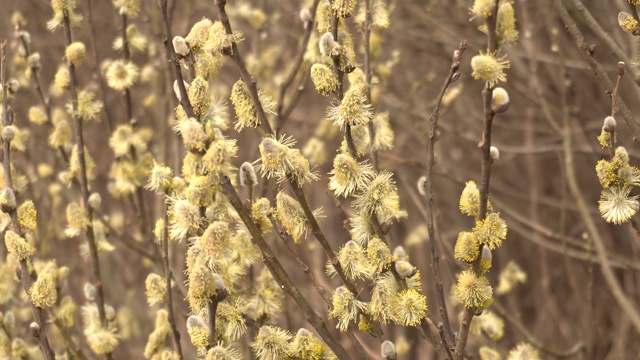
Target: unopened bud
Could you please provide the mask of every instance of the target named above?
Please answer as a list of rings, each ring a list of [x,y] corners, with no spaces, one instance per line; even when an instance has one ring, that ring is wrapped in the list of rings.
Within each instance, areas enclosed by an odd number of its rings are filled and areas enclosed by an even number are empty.
[[[88,204],[90,208],[94,210],[98,210],[100,208],[101,204],[101,195],[98,193],[93,193],[89,196],[88,200]]]
[[[385,340],[381,345],[381,355],[384,360],[395,360],[397,359],[397,355],[396,350],[394,343],[388,340]]]
[[[492,146],[490,148],[490,158],[492,163],[497,161],[498,159],[499,161],[500,153],[498,147]]]
[[[83,290],[85,298],[90,301],[94,301],[96,297],[96,289],[94,285],[90,283],[85,283]]]
[[[16,79],[11,79],[9,82],[8,89],[10,93],[14,93],[18,92],[20,88],[20,84],[18,80]]]
[[[107,321],[114,321],[116,317],[116,312],[114,308],[112,306],[108,305],[106,306],[105,307],[105,317]]]
[[[257,184],[257,176],[253,165],[249,162],[245,162],[240,166],[239,176],[240,186],[253,186]]]
[[[33,337],[37,339],[39,338],[41,333],[41,329],[40,325],[35,322],[31,322],[30,326],[30,330]]]
[[[395,248],[393,252],[393,256],[396,261],[401,260],[405,260],[408,258],[404,248],[401,246],[399,246]]]
[[[409,278],[416,274],[417,270],[415,267],[408,262],[403,260],[399,260],[395,262],[395,269],[399,276],[404,279],[405,278]]]
[[[500,87],[494,88],[492,93],[491,110],[495,113],[502,113],[506,111],[509,107],[510,101],[508,93],[505,89]]]
[[[608,132],[614,132],[616,129],[617,123],[614,117],[610,116],[607,116],[604,120],[603,126],[602,130]]]
[[[8,213],[16,209],[16,202],[15,195],[13,190],[9,188],[5,188],[0,194],[0,208],[3,212]]]
[[[83,42],[75,42],[66,47],[65,56],[68,62],[74,66],[79,66],[85,60],[86,54],[86,48]]]
[[[40,69],[41,67],[41,57],[39,53],[37,52],[32,53],[27,59],[27,63],[30,69]]]
[[[3,141],[11,141],[14,139],[15,135],[15,129],[13,126],[9,125],[4,127],[2,133],[2,137]]]
[[[8,311],[4,314],[3,323],[4,329],[10,334],[12,333],[15,328],[15,316],[13,312],[12,311]]]
[[[177,80],[175,80],[173,84],[173,89],[176,96],[179,101],[182,101],[182,97],[180,91]],[[187,82],[183,81],[185,88],[185,89],[187,92],[189,88],[189,84]]]
[[[426,196],[426,189],[425,189],[427,177],[425,176],[421,176],[418,180],[417,185],[417,189],[421,196]]]
[[[327,32],[323,34],[319,42],[319,49],[322,55],[327,56],[333,56],[338,54],[338,50],[339,44],[335,40],[331,32]]]
[[[189,46],[183,37],[179,36],[175,36],[172,41],[173,46],[176,54],[181,55],[179,56],[185,57],[189,54],[190,50]]]
[[[301,20],[303,24],[303,28],[306,29],[313,20],[312,14],[311,13],[309,9],[305,8],[301,10],[299,15]]]

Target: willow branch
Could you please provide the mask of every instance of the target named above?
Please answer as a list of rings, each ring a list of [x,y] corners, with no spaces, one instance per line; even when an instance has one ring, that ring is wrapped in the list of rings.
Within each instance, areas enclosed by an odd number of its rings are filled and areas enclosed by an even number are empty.
[[[88,204],[89,193],[87,169],[84,148],[83,125],[83,120],[77,115],[78,101],[77,83],[74,64],[68,63],[69,77],[70,77],[69,90],[71,97],[73,119],[74,121],[74,134],[77,148],[82,204],[86,212],[89,224],[86,230],[86,234],[90,253],[92,281],[96,289],[96,302],[98,309],[101,325],[106,328],[108,323],[105,310],[105,300],[99,262],[98,251],[94,232],[93,231],[93,210]],[[71,27],[68,13],[64,12],[64,30],[67,47],[72,43]],[[110,353],[105,356],[110,360],[111,356]]]
[[[39,328],[39,331],[32,331],[32,334],[36,339],[46,360],[54,360],[55,356],[50,346],[45,327],[44,317],[41,309],[35,306],[27,295],[34,321]],[[8,44],[6,40],[1,45],[0,70],[0,81],[2,84],[3,98],[2,96],[3,121],[3,126],[10,126],[13,122],[13,114],[9,107],[8,92],[9,85],[7,81],[6,66]],[[11,140],[5,140],[3,146],[3,152],[2,162],[7,189],[13,192],[14,190],[11,173]],[[18,277],[26,294],[28,295],[31,287],[32,280],[28,265],[26,260],[20,260],[20,265],[17,271]],[[18,236],[23,237],[16,210],[15,207],[9,210],[13,230]]]
[[[162,245],[162,258],[165,275],[165,284],[167,295],[166,302],[168,313],[168,320],[170,325],[173,343],[173,347],[179,357],[179,360],[184,358],[183,355],[180,340],[181,337],[176,325],[174,307],[173,307],[172,282],[173,274],[170,266],[169,249],[169,236],[168,231],[169,217],[168,212],[170,207],[165,199],[163,213],[164,223]]]
[[[453,335],[447,311],[442,278],[440,274],[439,263],[439,256],[435,239],[434,220],[433,187],[432,178],[435,153],[436,129],[439,118],[439,113],[442,99],[449,86],[459,74],[457,72],[459,68],[462,55],[466,47],[466,42],[463,41],[454,53],[449,72],[443,84],[437,99],[435,108],[429,119],[429,126],[427,148],[427,152],[426,173],[424,187],[427,200],[426,208],[427,222],[427,226],[429,237],[431,260],[431,269],[434,274],[438,298],[439,311],[441,319],[443,323],[443,330],[444,334],[443,339],[445,346],[453,345]]]
[[[306,53],[310,39],[314,29],[314,21],[316,12],[320,0],[314,0],[309,12],[314,16],[310,21],[305,22],[305,32],[298,49],[293,66],[285,79],[282,83],[280,87],[277,109],[277,116],[278,120],[275,131],[276,135],[279,134],[282,127],[290,115],[290,111],[285,112],[284,110],[285,96],[288,89],[290,87],[299,71],[303,62],[305,53]]]
[[[256,111],[256,113],[263,131],[267,134],[272,134],[273,132],[269,123],[263,107],[260,101],[257,86],[257,81],[253,75],[249,73],[235,41],[231,45],[230,53],[227,53],[232,59],[236,63],[237,67],[240,72],[241,78],[248,88],[249,94],[254,104]],[[220,19],[227,35],[232,35],[233,33],[228,16],[225,9],[227,1],[225,0],[216,0],[213,2],[217,5]]]
[[[287,293],[294,299],[304,314],[307,321],[311,324],[321,337],[340,359],[351,359],[344,348],[331,334],[328,330],[323,320],[318,316],[288,275],[277,258],[272,251],[270,247],[263,238],[261,233],[253,221],[250,214],[244,206],[235,189],[226,175],[220,174],[222,192],[236,211],[247,228],[263,254],[263,261],[273,276]]]

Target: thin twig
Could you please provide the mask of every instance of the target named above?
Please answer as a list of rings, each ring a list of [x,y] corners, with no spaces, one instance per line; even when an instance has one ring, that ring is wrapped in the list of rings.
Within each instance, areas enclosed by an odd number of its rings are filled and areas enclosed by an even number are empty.
[[[88,203],[89,193],[88,178],[85,154],[84,149],[83,120],[77,115],[78,103],[77,83],[74,64],[68,63],[69,77],[70,77],[69,90],[71,97],[72,111],[74,123],[74,132],[77,149],[79,168],[79,173],[82,204],[86,212],[88,223],[86,233],[90,254],[90,259],[93,284],[96,289],[96,302],[98,309],[100,321],[103,327],[107,328],[108,322],[106,316],[104,295],[102,278],[100,273],[100,269],[97,245],[93,228],[93,210]],[[64,15],[64,30],[67,47],[72,43],[71,27],[69,15],[65,10]],[[107,359],[111,359],[111,354],[106,354]]]
[[[181,71],[180,63],[173,46],[169,20],[167,12],[167,0],[158,0],[159,7],[161,12],[164,37],[164,42],[174,75],[174,79],[176,80],[180,95],[179,101],[188,117],[196,117],[184,83],[184,78]]]
[[[268,120],[264,109],[260,101],[257,86],[257,81],[253,75],[248,72],[242,57],[238,49],[236,42],[232,42],[230,50],[224,53],[230,56],[237,66],[243,81],[246,85],[256,110],[256,113],[263,131],[267,134],[272,134],[273,132]],[[227,1],[225,0],[215,0],[214,2],[217,6],[220,20],[227,34],[232,35],[233,33],[228,16],[225,9]]]
[[[41,309],[35,306],[27,296],[34,320],[40,331],[32,331],[32,334],[36,339],[46,360],[54,360],[55,356],[53,351],[50,346],[45,327],[44,317]],[[3,126],[10,126],[13,122],[13,114],[9,107],[8,92],[9,85],[7,81],[6,66],[8,44],[6,40],[1,45],[0,70],[0,82],[2,86],[3,95],[2,99],[3,119]],[[13,192],[14,190],[11,173],[11,140],[5,140],[3,146],[3,155],[2,164],[5,175],[6,187]],[[32,279],[27,262],[23,258],[17,271],[18,277],[26,294],[28,295],[31,288]],[[13,231],[20,237],[24,236],[19,223],[16,209],[14,208],[9,210]]]
[[[491,102],[493,91],[493,87],[487,82],[482,92],[484,121],[484,129],[481,142],[478,145],[482,152],[481,181],[479,188],[480,195],[478,212],[476,220],[484,220],[487,212],[489,193],[492,161],[490,154],[492,127],[493,119],[495,115],[491,108]],[[463,358],[471,322],[476,310],[465,307],[459,328],[454,355],[455,360],[459,360]],[[494,6],[491,16],[488,17],[485,22],[487,26],[487,54],[493,54],[497,52],[496,27],[498,6]],[[477,258],[472,267],[473,271],[478,271],[481,257]]]
[[[173,277],[170,265],[169,252],[169,236],[168,231],[169,217],[168,213],[170,209],[168,203],[165,199],[163,213],[164,224],[162,246],[163,250],[162,255],[162,259],[164,267],[165,277],[165,283],[167,295],[166,302],[168,313],[168,319],[171,329],[174,350],[176,351],[179,357],[178,359],[183,359],[183,355],[180,340],[181,337],[176,325],[174,307],[173,309],[172,280]]]
[[[305,53],[306,53],[311,35],[314,29],[314,22],[316,11],[320,0],[315,0],[309,10],[313,17],[312,19],[304,24],[305,28],[305,32],[298,49],[298,53],[296,55],[293,66],[289,73],[281,85],[277,105],[277,117],[278,121],[275,130],[276,135],[278,135],[282,127],[286,121],[290,112],[288,112],[285,118],[284,105],[286,92],[293,82],[300,69],[303,62]]]
[[[365,0],[365,20],[363,24],[363,47],[364,55],[363,70],[365,77],[366,88],[365,91],[366,103],[372,105],[371,90],[372,82],[372,78],[370,46],[371,27],[372,23],[371,4],[371,0]],[[378,157],[377,150],[373,149],[375,138],[375,130],[373,121],[369,121],[367,125],[368,126],[371,151],[370,155],[372,164],[375,170],[379,172]]]
[[[239,197],[229,178],[225,174],[220,174],[221,182],[221,191],[225,196],[236,211],[247,228],[263,254],[263,261],[273,276],[287,293],[294,299],[304,314],[306,319],[316,330],[321,337],[340,359],[351,359],[344,348],[331,334],[328,330],[324,321],[320,318],[307,301],[292,281],[271,249],[262,236],[260,231],[252,220],[250,215]]]
[[[439,112],[442,99],[449,86],[454,80],[460,65],[460,61],[463,53],[466,48],[466,42],[462,41],[454,53],[449,72],[444,82],[437,99],[435,108],[430,117],[428,131],[426,173],[424,185],[424,189],[427,200],[426,208],[427,218],[427,226],[429,237],[431,260],[431,269],[434,274],[438,298],[439,311],[443,326],[444,335],[443,340],[447,348],[453,345],[453,335],[447,311],[442,278],[440,274],[439,263],[439,257],[436,245],[436,240],[434,226],[433,184],[432,179],[435,151],[436,129],[439,118]]]

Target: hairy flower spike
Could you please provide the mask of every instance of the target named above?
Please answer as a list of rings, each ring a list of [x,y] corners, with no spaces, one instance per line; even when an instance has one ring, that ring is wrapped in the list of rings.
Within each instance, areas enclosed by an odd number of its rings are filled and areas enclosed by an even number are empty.
[[[180,122],[177,127],[183,139],[185,147],[191,151],[204,151],[206,148],[206,144],[208,137],[206,133],[203,125],[194,118],[187,118],[189,119]]]
[[[498,83],[507,81],[506,75],[503,70],[510,67],[510,62],[502,57],[498,58],[496,53],[486,54],[481,53],[473,57],[471,61],[471,65],[473,70],[471,75],[475,79],[484,81],[492,88]]]
[[[57,269],[54,261],[48,263],[40,272],[37,279],[33,284],[29,291],[29,296],[32,303],[39,308],[48,308],[54,306],[57,300],[57,291],[56,287],[57,277]]]
[[[238,80],[233,86],[230,98],[235,110],[237,120],[234,127],[237,131],[241,131],[244,127],[259,127],[261,123],[254,103],[251,97],[246,84],[242,80]],[[275,102],[267,95],[263,91],[258,92],[259,99],[265,113],[274,114]]]
[[[353,280],[357,278],[362,279],[371,277],[372,273],[372,270],[370,266],[364,250],[357,242],[350,240],[340,250],[338,254],[338,258],[347,277]],[[329,263],[328,265],[333,269],[333,265]]]
[[[108,68],[105,75],[108,85],[115,90],[121,91],[132,87],[138,79],[139,75],[139,69],[133,62],[121,59],[111,62]]]
[[[20,236],[16,233],[8,229],[5,234],[5,242],[8,252],[20,261],[25,260],[29,258],[33,255],[35,251],[35,247],[27,242],[24,238]]]
[[[76,67],[82,64],[85,58],[86,54],[86,48],[83,42],[74,42],[67,46],[65,52],[65,56],[68,62]]]
[[[481,335],[484,333],[490,338],[496,341],[504,336],[504,321],[497,315],[489,310],[485,310],[482,314],[473,318],[470,327],[471,332],[477,335]]]
[[[473,234],[479,243],[486,245],[492,250],[494,250],[501,245],[507,234],[507,223],[501,218],[499,213],[491,213],[483,220],[477,222],[473,230]]]
[[[209,37],[209,31],[213,23],[210,19],[204,18],[198,22],[194,24],[189,33],[185,38],[185,40],[189,45],[192,49],[197,50],[204,48]]]
[[[479,248],[479,244],[473,233],[469,232],[460,232],[457,239],[454,249],[454,257],[459,260],[465,262],[470,263],[476,260],[480,253]]]
[[[103,107],[103,103],[98,100],[94,100],[95,96],[93,92],[86,90],[78,91],[77,108],[74,109],[72,103],[67,103],[67,108],[68,112],[72,115],[77,116],[86,122],[96,119],[99,113]]]
[[[32,234],[37,230],[37,212],[34,204],[32,200],[27,200],[22,204],[18,207],[17,212],[18,220],[21,228],[25,233]]]
[[[325,3],[320,3],[316,11],[317,27],[318,32],[322,34],[326,33],[331,31],[332,27],[331,23],[332,19],[332,14],[331,5],[329,1],[323,2]]]
[[[187,329],[191,342],[195,347],[200,348],[204,348],[210,345],[209,342],[209,333],[208,326],[200,316],[194,315],[190,315],[187,320]]]
[[[333,35],[330,31],[326,31],[321,37],[318,43],[319,50],[322,55],[327,57],[331,57],[339,55],[340,51],[340,46],[335,40]]]
[[[262,326],[259,331],[254,343],[250,344],[258,360],[272,360],[285,359],[289,357],[288,350],[292,336],[286,331],[274,326]]]
[[[521,359],[534,360],[540,360],[540,356],[537,350],[530,344],[524,342],[519,344],[510,351],[507,357],[507,360],[517,360]]]
[[[166,282],[164,278],[159,275],[154,273],[150,273],[147,277],[145,283],[147,302],[151,306],[163,303],[167,296]]]
[[[270,203],[268,199],[264,198],[259,198],[252,204],[251,213],[252,218],[256,224],[263,234],[271,231],[273,227],[271,222],[268,217],[270,216],[272,211]]]
[[[358,126],[367,124],[372,119],[373,115],[370,104],[367,104],[364,96],[360,89],[352,88],[345,93],[343,99],[340,103],[331,105],[327,110],[326,117],[342,129],[347,125],[354,126]]]
[[[400,210],[398,190],[390,172],[384,171],[377,175],[354,201],[355,208],[361,211],[364,211],[372,215],[376,215],[381,223],[389,222],[393,218],[405,216],[404,212]]]
[[[516,44],[519,37],[519,33],[516,27],[516,23],[515,12],[511,1],[500,1],[500,4],[498,8],[496,24],[496,39],[498,44],[511,46]]]
[[[415,326],[419,324],[422,319],[426,316],[427,306],[427,301],[426,296],[413,289],[405,290],[398,293],[394,309],[395,314],[394,321],[399,324],[405,326]]]
[[[155,192],[161,191],[165,191],[169,190],[172,184],[173,174],[172,170],[168,167],[163,164],[159,164],[154,161],[153,167],[149,175],[149,182],[146,187],[151,190]]]
[[[356,0],[334,0],[332,3],[332,7],[335,12],[337,16],[345,18],[351,16],[352,12],[354,11],[357,4]]]
[[[291,357],[312,360],[320,360],[330,358],[327,353],[331,351],[330,350],[327,345],[323,343],[310,332],[303,328],[299,329],[289,347],[289,353]]]
[[[472,269],[468,269],[459,274],[458,283],[455,290],[455,293],[459,301],[467,308],[486,308],[493,302],[492,293],[492,289],[487,278],[484,276],[478,276]]]
[[[188,94],[190,100],[195,114],[199,118],[201,118],[208,113],[209,109],[211,105],[211,95],[208,82],[200,76],[194,78],[189,87]]]
[[[67,206],[66,211],[66,216],[68,224],[65,234],[69,237],[74,237],[79,235],[85,231],[89,227],[90,223],[88,216],[84,207],[74,202],[72,202]]]
[[[604,189],[601,194],[601,198],[598,203],[601,215],[607,222],[619,225],[624,223],[631,219],[637,212],[640,205],[638,201],[638,196],[629,196],[632,189],[630,186],[613,186]]]
[[[198,206],[185,199],[170,199],[169,220],[169,237],[173,240],[182,240],[190,231],[194,231],[200,227],[202,220]]]
[[[639,30],[640,24],[631,14],[624,12],[620,12],[618,15],[618,24],[627,32],[632,34],[636,34]]]
[[[368,262],[372,265],[373,269],[373,275],[377,275],[384,271],[389,269],[393,260],[393,257],[390,250],[386,244],[380,239],[376,237],[372,239],[368,242],[366,251],[367,253]]]
[[[295,199],[283,192],[279,192],[276,197],[276,210],[275,215],[287,232],[294,239],[295,243],[299,243],[301,238],[306,232],[308,224],[307,219],[301,206]]]
[[[358,163],[354,158],[347,154],[338,154],[335,158],[333,164],[333,169],[329,174],[331,175],[329,185],[329,189],[333,191],[337,197],[342,196],[347,197],[353,194],[355,191],[364,189],[367,183],[371,181],[375,175],[371,164],[364,162]]]
[[[315,87],[319,94],[326,96],[330,95],[338,90],[339,82],[333,70],[328,66],[324,64],[314,64],[311,68],[311,78]]]
[[[340,286],[334,292],[332,298],[332,308],[329,312],[329,316],[338,320],[337,328],[344,332],[348,327],[350,321],[355,321],[360,310],[363,309],[364,304],[354,298],[356,297],[344,286]]]
[[[470,11],[474,17],[487,18],[491,16],[496,6],[496,0],[475,0],[473,5]]]
[[[141,4],[141,0],[113,0],[113,4],[119,10],[120,14],[125,15],[132,19],[137,17],[140,11]]]

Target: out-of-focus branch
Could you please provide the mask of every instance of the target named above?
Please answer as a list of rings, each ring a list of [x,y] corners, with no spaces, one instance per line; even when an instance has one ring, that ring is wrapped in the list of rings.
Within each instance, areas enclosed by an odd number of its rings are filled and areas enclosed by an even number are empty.
[[[442,99],[450,84],[459,76],[458,71],[462,55],[466,47],[466,41],[460,43],[458,50],[454,52],[449,72],[442,86],[436,102],[436,106],[429,119],[428,131],[426,171],[424,186],[424,191],[426,195],[426,200],[427,226],[429,237],[431,261],[431,268],[435,277],[435,281],[438,298],[439,311],[443,327],[444,334],[443,339],[445,346],[449,349],[453,344],[453,334],[449,320],[443,287],[443,283],[439,267],[439,256],[436,244],[436,239],[434,227],[434,213],[433,196],[434,198],[432,179],[435,153],[436,129],[440,114],[439,112]]]

